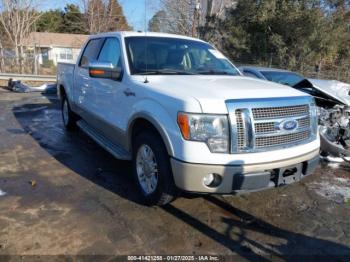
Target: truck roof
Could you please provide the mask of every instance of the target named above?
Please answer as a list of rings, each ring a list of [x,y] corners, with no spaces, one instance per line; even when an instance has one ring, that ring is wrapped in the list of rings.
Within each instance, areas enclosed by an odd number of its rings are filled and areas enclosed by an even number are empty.
[[[161,37],[174,38],[191,40],[196,41],[204,42],[204,41],[197,38],[190,37],[181,35],[166,33],[153,32],[133,31],[120,31],[116,32],[113,32],[101,33],[94,35],[92,35],[88,38],[94,38],[104,36],[104,37],[109,36],[118,36],[122,37],[137,36],[158,37]]]

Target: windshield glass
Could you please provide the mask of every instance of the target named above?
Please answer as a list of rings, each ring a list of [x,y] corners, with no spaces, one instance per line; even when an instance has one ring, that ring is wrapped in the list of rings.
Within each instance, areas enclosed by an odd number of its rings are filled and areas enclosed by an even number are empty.
[[[260,72],[267,78],[267,80],[278,83],[290,86],[293,86],[298,83],[305,79],[301,76],[297,74],[292,72],[276,71],[264,71]]]
[[[175,74],[184,75],[193,74],[228,75],[239,75],[239,71],[219,52],[209,45],[202,42],[176,38],[154,37],[127,37],[125,40],[130,68],[131,74]]]

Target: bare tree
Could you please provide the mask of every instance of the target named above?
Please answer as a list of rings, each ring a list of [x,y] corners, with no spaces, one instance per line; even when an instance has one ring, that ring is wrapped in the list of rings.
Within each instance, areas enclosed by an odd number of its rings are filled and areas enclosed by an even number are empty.
[[[26,39],[31,31],[36,20],[40,17],[41,13],[36,11],[39,4],[39,0],[0,0],[0,22],[11,43],[12,43],[15,49],[16,59],[16,64],[20,67],[20,71],[22,74],[23,68],[22,64],[23,48],[24,40]]]
[[[126,19],[123,13],[122,7],[117,0],[81,0],[83,8],[83,10],[86,20],[89,33],[97,33],[109,31],[130,30],[131,28],[128,24]]]
[[[104,28],[106,24],[105,18],[106,16],[105,10],[106,12],[106,10],[104,1],[100,0],[82,0],[83,8],[87,23],[89,33],[98,33],[103,31],[102,28]]]
[[[176,1],[170,0],[161,0],[162,7],[166,14],[165,23],[166,21],[168,31],[171,33],[176,33],[184,35],[192,35],[192,29],[194,18],[194,8],[195,0],[180,0]]]
[[[169,32],[176,33],[185,35],[189,35],[198,36],[198,27],[203,26],[206,22],[208,17],[223,18],[226,9],[232,7],[238,0],[176,0],[178,1],[170,0],[161,0],[162,9],[166,12],[167,15],[165,19],[164,19],[167,24],[167,28]]]
[[[201,23],[205,23],[205,18],[208,17],[212,17],[214,16],[218,18],[224,18],[226,10],[233,7],[237,4],[237,0],[200,0],[201,5],[202,9],[202,19]]]
[[[4,71],[5,64],[4,59],[4,54],[3,47],[1,39],[0,40],[0,72]]]

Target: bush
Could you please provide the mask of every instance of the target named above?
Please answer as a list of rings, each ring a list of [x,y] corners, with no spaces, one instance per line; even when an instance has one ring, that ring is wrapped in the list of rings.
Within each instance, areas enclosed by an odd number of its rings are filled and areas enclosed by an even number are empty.
[[[45,68],[51,68],[55,67],[53,61],[51,60],[44,60],[42,64],[42,67]]]

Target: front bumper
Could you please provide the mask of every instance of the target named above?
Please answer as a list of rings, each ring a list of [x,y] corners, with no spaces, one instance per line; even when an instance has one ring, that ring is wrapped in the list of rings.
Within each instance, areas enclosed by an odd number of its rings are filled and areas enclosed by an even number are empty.
[[[319,150],[315,150],[306,154],[296,157],[279,161],[262,164],[253,164],[245,165],[244,162],[238,164],[236,160],[234,165],[211,165],[188,163],[172,158],[171,162],[175,183],[177,187],[183,190],[193,192],[228,194],[240,192],[259,191],[267,188],[279,186],[285,184],[289,184],[297,181],[312,173],[318,165],[319,155]],[[217,174],[221,177],[221,183],[215,187],[209,187],[203,184],[203,178],[210,173]],[[286,170],[291,170],[295,171],[292,175],[284,176]]]

